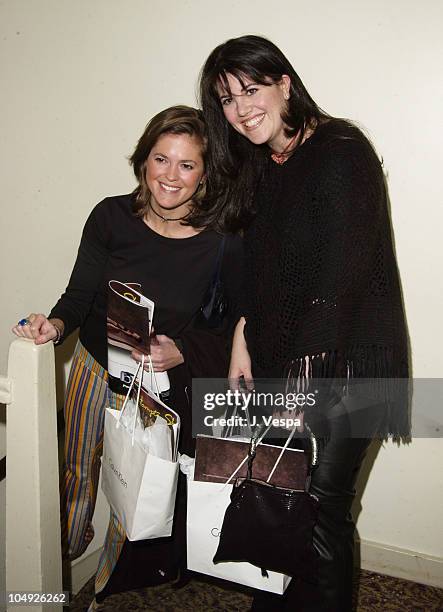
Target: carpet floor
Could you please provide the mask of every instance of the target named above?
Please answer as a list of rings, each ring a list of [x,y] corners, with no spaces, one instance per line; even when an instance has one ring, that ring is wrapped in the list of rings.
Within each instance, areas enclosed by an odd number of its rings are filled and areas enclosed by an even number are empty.
[[[175,589],[169,584],[109,596],[101,605],[100,611],[107,612],[129,611],[134,612],[144,611],[151,612],[204,612],[208,611],[229,612],[248,612],[252,599],[251,593],[232,584],[206,579],[198,574],[187,585],[180,589]],[[356,612],[443,612],[443,589],[433,587],[361,570],[356,587]],[[82,612],[86,611],[93,597],[93,579],[91,579],[72,601],[69,609],[73,612]]]

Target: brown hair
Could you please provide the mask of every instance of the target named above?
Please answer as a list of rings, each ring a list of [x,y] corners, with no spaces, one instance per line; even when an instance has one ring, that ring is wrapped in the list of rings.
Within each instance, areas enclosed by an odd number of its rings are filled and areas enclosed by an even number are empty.
[[[194,108],[183,105],[178,105],[166,109],[157,114],[150,120],[138,142],[133,154],[129,159],[139,186],[134,191],[135,201],[133,210],[136,216],[143,217],[149,206],[151,193],[146,182],[146,163],[151,150],[160,137],[165,134],[185,134],[197,138],[201,145],[201,152],[204,164],[206,165],[207,134],[202,112]],[[193,226],[194,211],[199,220],[195,225],[202,226],[201,217],[198,213],[198,208],[206,193],[206,180],[199,187],[193,197],[192,201],[196,210],[191,212],[185,223]]]

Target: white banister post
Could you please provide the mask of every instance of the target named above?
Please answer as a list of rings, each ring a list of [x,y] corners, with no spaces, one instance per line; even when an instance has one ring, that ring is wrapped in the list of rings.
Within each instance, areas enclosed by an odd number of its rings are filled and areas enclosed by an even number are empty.
[[[52,342],[37,347],[31,340],[17,339],[10,345],[8,365],[8,379],[11,385],[10,398],[7,407],[6,443],[7,467],[6,490],[6,591],[30,591],[58,593],[62,591],[59,486],[54,351]],[[37,605],[32,609],[44,611],[63,609],[61,605],[45,606]],[[30,606],[14,606],[13,610],[27,612]]]

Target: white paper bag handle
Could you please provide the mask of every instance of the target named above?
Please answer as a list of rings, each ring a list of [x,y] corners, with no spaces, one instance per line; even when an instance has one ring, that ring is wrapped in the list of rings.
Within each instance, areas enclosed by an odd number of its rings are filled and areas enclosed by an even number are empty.
[[[134,447],[135,437],[135,432],[137,420],[137,416],[139,411],[139,403],[144,373],[145,354],[142,354],[141,362],[140,362],[134,375],[127,393],[122,407],[117,418],[116,428],[120,428],[120,421],[125,410],[133,388],[136,383],[139,372],[140,372],[140,379],[138,384],[137,393],[136,404],[133,417],[132,428],[131,443]]]
[[[149,372],[151,377],[151,381],[150,382],[154,381],[154,386],[155,388],[153,390],[155,394],[159,397],[160,397],[160,392],[157,378],[154,369],[151,356],[150,354],[146,357],[148,357],[149,368]],[[152,384],[150,384],[150,388],[152,389]]]
[[[251,422],[247,405],[242,406],[242,410],[244,410],[247,423],[248,426],[251,430]],[[231,424],[226,431],[226,433],[222,436],[225,438],[230,438],[232,435],[235,427],[233,422]],[[230,417],[234,422],[236,415],[237,417],[237,409],[238,405],[239,404],[235,403],[234,410]]]
[[[117,418],[117,422],[116,427],[118,428],[120,425],[120,420],[126,407],[136,380],[140,370],[141,364],[140,362],[135,373],[133,377],[124,401],[124,402]]]
[[[296,431],[296,428],[294,427],[291,432],[286,441],[284,446],[281,451],[269,475],[266,481],[268,483],[269,483],[283,455]]]
[[[317,441],[313,433],[307,424],[304,424],[305,427],[308,432],[310,437],[312,450],[311,459],[311,469],[317,464],[318,456],[318,452]],[[295,433],[297,429],[297,426],[294,426],[290,434],[287,439],[285,444],[280,453],[266,481],[269,482],[273,475],[282,457]],[[263,435],[256,444],[256,446],[262,442]]]
[[[138,387],[137,394],[136,404],[132,426],[132,439],[131,437],[132,446],[134,446],[135,434],[136,425],[139,408],[139,403],[142,384],[143,381],[145,357],[142,353],[141,368],[140,379]]]
[[[275,463],[266,481],[269,483],[280,461],[290,442],[296,431],[296,427],[294,427],[288,437],[284,446],[279,454]],[[310,434],[312,446],[312,455],[311,466],[315,466],[317,462],[317,442],[311,430],[307,427]],[[249,452],[230,476],[222,489],[223,490],[227,484],[229,484],[232,479],[238,472],[248,459],[249,457]],[[255,442],[255,449],[262,441],[271,427],[270,424],[265,430],[259,438]]]

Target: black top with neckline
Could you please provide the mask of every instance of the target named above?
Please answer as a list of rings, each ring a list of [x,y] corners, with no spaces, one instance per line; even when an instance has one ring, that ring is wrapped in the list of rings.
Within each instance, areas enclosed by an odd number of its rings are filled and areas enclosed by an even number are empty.
[[[189,325],[199,309],[212,277],[222,236],[213,230],[205,230],[187,238],[171,238],[160,235],[133,213],[134,195],[129,194],[105,198],[92,211],[85,225],[76,261],[66,290],[48,316],[59,318],[65,323],[64,338],[77,328],[81,328],[79,336],[83,345],[103,367],[107,366],[106,318],[108,281],[141,283],[141,292],[155,302],[154,327],[156,332],[177,339]],[[222,272],[224,282],[230,303],[235,304],[240,293],[242,250],[241,237],[229,235],[226,242]]]
[[[255,375],[271,377],[285,376],[289,365],[302,376],[343,378],[360,377],[382,379],[408,376],[408,341],[398,271],[394,251],[384,177],[381,165],[370,143],[359,129],[342,120],[332,120],[318,126],[314,133],[281,165],[269,159],[261,182],[257,187],[255,200],[256,216],[245,234],[245,287],[244,296],[245,332]],[[407,402],[388,410],[382,433],[408,434]]]

